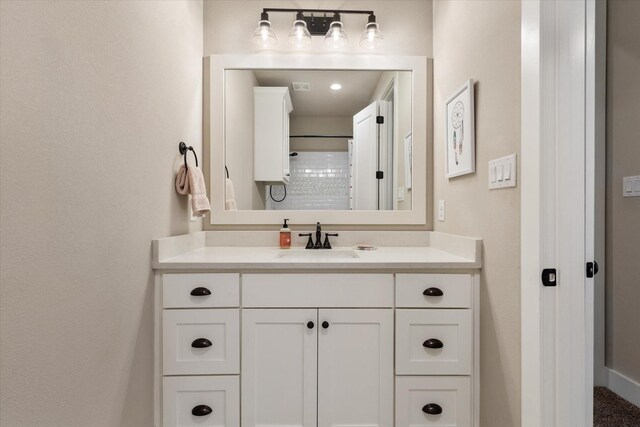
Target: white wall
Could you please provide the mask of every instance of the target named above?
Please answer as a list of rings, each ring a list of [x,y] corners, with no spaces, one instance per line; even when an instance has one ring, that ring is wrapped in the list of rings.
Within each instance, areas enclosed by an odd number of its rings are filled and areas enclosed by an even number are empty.
[[[103,1],[1,1],[0,6],[0,118],[1,122],[0,181],[1,278],[0,299],[0,374],[1,400],[0,424],[8,427],[55,426],[152,426],[152,394],[153,340],[151,239],[200,230],[200,222],[188,224],[185,198],[175,194],[173,168],[179,140],[187,141],[201,154],[202,76],[202,3],[197,1],[153,1],[131,2]]]
[[[439,0],[434,2],[434,150],[435,210],[438,198],[446,200],[446,222],[434,220],[435,230],[483,238],[484,256],[481,277],[481,410],[481,426],[514,427],[520,424],[520,188],[488,191],[488,160],[520,152],[520,1],[475,1]],[[475,92],[476,148],[476,173],[448,180],[444,170],[444,101],[468,79],[476,79]]]
[[[607,143],[606,260],[606,366],[640,383],[640,317],[637,312],[640,301],[640,271],[638,262],[640,258],[640,198],[622,198],[622,180],[624,176],[640,175],[640,120],[640,88],[638,81],[640,70],[640,2],[623,0],[609,0],[607,9],[608,27],[607,42]]]

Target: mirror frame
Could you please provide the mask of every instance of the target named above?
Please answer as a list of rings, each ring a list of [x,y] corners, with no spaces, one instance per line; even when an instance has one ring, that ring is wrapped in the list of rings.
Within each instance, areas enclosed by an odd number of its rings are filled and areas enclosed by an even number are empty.
[[[432,176],[433,164],[433,146],[428,128],[433,129],[432,101],[432,82],[431,61],[423,56],[399,56],[326,54],[322,55],[257,53],[253,54],[228,54],[205,57],[204,72],[203,147],[209,150],[209,196],[211,203],[210,225],[280,225],[283,218],[289,218],[292,224],[314,224],[319,221],[329,225],[416,225],[431,226],[431,212],[433,180],[427,182],[428,173]],[[224,197],[218,197],[225,192],[224,166],[225,162],[225,73],[226,69],[297,69],[344,70],[412,71],[412,121],[413,145],[412,210],[388,210],[384,211],[362,210],[247,210],[225,211]]]

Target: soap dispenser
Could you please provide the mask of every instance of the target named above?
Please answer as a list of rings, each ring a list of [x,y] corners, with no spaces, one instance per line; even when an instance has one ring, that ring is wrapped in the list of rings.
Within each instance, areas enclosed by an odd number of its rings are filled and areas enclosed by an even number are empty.
[[[288,226],[287,221],[289,221],[289,219],[284,219],[284,222],[282,227],[280,230],[279,234],[279,238],[280,248],[283,249],[289,249],[291,246],[291,230]]]

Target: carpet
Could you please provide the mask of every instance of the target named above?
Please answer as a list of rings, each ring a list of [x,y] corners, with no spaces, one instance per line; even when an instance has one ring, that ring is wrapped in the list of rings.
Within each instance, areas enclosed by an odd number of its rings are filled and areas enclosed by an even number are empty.
[[[594,387],[594,427],[640,427],[640,408],[625,400],[605,387]]]

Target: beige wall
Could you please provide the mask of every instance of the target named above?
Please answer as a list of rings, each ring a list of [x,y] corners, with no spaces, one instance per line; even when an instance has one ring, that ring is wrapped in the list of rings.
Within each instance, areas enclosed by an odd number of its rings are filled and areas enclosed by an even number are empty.
[[[434,148],[435,200],[446,199],[446,222],[434,221],[435,230],[483,238],[484,252],[481,294],[481,425],[485,427],[510,427],[520,425],[520,247],[520,188],[488,191],[487,160],[519,152],[520,142],[520,3],[515,1],[457,1],[439,0],[434,2]],[[475,90],[476,148],[477,173],[448,180],[445,176],[444,163],[444,101],[468,79],[476,80]]]
[[[352,135],[353,131],[353,117],[341,117],[292,117],[290,121],[290,135]],[[338,138],[291,138],[290,143],[290,151],[348,151],[348,139]]]
[[[186,201],[175,193],[173,169],[179,140],[187,141],[201,154],[202,2],[29,1],[1,1],[0,5],[1,73],[0,229],[1,233],[0,348],[1,425],[9,427],[45,426],[50,427],[151,426],[152,422],[153,317],[152,302],[151,239],[200,230],[200,222],[188,224]]]
[[[395,134],[397,150],[395,154],[397,157],[397,174],[396,187],[404,187],[405,191],[404,201],[398,201],[398,210],[410,210],[412,205],[412,190],[406,188],[406,182],[405,175],[407,166],[405,160],[405,138],[412,130],[412,124],[411,117],[412,95],[411,91],[412,85],[412,81],[411,73],[405,72],[397,72],[398,80],[396,88],[397,92],[397,113]]]
[[[300,7],[329,9],[333,8],[374,10],[384,38],[384,45],[378,52],[384,54],[432,56],[432,34],[431,29],[432,13],[431,0],[274,0],[266,2],[251,0],[205,0],[204,9],[204,55],[228,53],[244,53],[256,51],[251,36],[257,27],[263,7],[296,8]],[[287,52],[295,49],[288,43],[287,37],[294,19],[294,14],[284,13],[272,13],[269,17],[278,38],[275,52]],[[358,46],[360,36],[366,25],[366,15],[343,15],[342,20],[349,37],[349,44],[347,52],[361,53],[364,51]],[[304,52],[326,53],[323,37],[313,37],[312,47]]]
[[[254,87],[259,86],[253,70],[232,70],[226,72],[225,90],[227,94],[225,101],[225,126],[226,140],[225,151],[226,165],[233,183],[236,203],[239,210],[264,209],[265,205],[264,183],[255,183],[253,166],[254,162]]]
[[[265,3],[253,0],[204,0],[204,55],[260,52],[252,43],[251,35],[256,28],[263,7],[296,8],[300,7],[329,9],[333,8],[374,10],[384,38],[384,46],[376,53],[391,55],[419,55],[429,57],[433,57],[432,24],[432,0],[275,0]],[[287,42],[287,36],[292,26],[293,14],[281,13],[271,13],[270,20],[279,40],[274,52],[290,52],[295,50]],[[358,43],[366,22],[366,17],[355,15],[343,15],[342,20],[349,37],[349,46],[346,52],[353,53],[364,53]],[[406,229],[427,228],[427,226],[344,226],[336,225],[335,230],[383,228]],[[205,221],[204,228],[208,230],[221,229],[273,229],[272,225],[239,226],[214,226]],[[323,37],[313,37],[312,46],[304,52],[326,53]]]
[[[640,1],[608,0],[607,67],[607,167],[606,234],[606,366],[640,383],[640,318],[638,311],[640,299],[640,198],[622,198],[622,180],[624,176],[640,175],[640,88],[638,81],[640,70]]]

